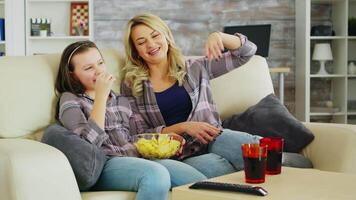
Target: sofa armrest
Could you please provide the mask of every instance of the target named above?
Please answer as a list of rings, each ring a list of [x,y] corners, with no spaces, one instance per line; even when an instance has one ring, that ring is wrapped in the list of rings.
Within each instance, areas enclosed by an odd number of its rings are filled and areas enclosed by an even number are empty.
[[[315,168],[322,170],[340,172],[348,173],[352,173],[356,174],[356,126],[354,125],[341,124],[311,123],[304,123],[304,125],[312,131],[316,138],[304,149],[303,149],[302,153],[311,160]]]
[[[48,145],[36,141],[25,139],[0,139],[0,189],[1,199],[6,200],[75,200],[81,200],[79,189],[76,183],[74,174],[66,157],[58,150]]]

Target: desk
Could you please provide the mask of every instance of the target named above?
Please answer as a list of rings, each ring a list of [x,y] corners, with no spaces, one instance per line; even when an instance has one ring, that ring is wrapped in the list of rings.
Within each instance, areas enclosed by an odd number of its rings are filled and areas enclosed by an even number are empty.
[[[288,67],[278,67],[274,68],[269,68],[270,73],[278,73],[279,81],[279,98],[282,104],[284,104],[284,75],[285,73],[289,73],[290,72],[290,68]]]

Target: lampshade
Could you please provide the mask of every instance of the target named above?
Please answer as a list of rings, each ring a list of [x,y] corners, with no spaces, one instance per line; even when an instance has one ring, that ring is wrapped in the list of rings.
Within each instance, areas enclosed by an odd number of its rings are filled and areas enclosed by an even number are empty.
[[[312,59],[315,60],[324,60],[324,61],[328,60],[332,60],[333,58],[331,48],[329,43],[317,43],[319,44],[315,44],[314,49],[313,55]]]

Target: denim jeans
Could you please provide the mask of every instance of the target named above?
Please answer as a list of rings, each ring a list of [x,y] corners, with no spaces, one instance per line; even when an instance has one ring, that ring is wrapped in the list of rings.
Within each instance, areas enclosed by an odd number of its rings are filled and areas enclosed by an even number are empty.
[[[153,160],[156,162],[164,166],[168,171],[170,175],[171,186],[172,188],[178,186],[187,184],[199,181],[206,180],[207,178],[206,176],[193,167],[180,161],[173,160],[169,159],[165,159],[161,160]]]
[[[203,174],[209,178],[215,177],[239,171],[243,169],[243,161],[242,154],[241,145],[245,143],[259,143],[260,136],[255,136],[244,132],[229,130],[231,129],[224,129],[221,135],[217,137],[215,141],[209,143],[208,152],[209,153],[185,159],[183,162],[195,168]]]
[[[173,160],[158,160],[154,161],[131,157],[114,157],[106,162],[106,163],[99,179],[96,184],[91,190],[116,190],[133,191],[137,192],[135,200],[148,200],[146,199],[165,200],[168,198],[168,193],[171,187],[190,183],[207,179],[205,176],[194,168],[184,163]]]

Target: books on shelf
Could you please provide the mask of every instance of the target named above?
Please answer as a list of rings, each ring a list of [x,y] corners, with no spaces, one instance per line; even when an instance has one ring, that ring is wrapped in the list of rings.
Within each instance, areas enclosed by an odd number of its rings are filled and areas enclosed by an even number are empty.
[[[5,19],[4,18],[0,18],[0,41],[5,41]]]

